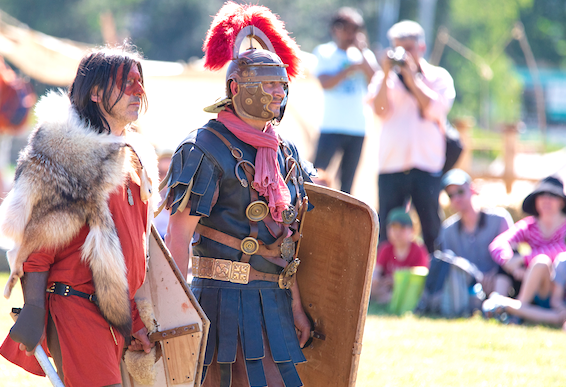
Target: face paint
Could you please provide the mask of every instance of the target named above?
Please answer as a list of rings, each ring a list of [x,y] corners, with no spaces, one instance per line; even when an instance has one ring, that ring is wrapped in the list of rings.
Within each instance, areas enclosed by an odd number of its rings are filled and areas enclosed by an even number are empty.
[[[129,96],[134,95],[142,95],[146,93],[141,82],[141,76],[139,71],[137,65],[133,64],[128,74],[124,91],[124,94]],[[124,65],[121,65],[118,70],[116,78],[116,83],[120,88],[123,82],[123,69]]]

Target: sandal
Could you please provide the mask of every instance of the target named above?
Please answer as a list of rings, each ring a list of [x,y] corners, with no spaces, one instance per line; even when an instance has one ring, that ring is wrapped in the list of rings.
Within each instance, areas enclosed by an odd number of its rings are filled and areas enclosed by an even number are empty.
[[[504,323],[508,320],[509,316],[504,309],[507,305],[506,298],[496,293],[492,293],[489,298],[482,303],[482,313],[485,318],[494,318]]]

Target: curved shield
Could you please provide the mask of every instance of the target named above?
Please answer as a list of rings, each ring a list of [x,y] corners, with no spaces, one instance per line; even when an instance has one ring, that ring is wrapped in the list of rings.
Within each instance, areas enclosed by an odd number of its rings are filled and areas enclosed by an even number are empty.
[[[137,291],[135,298],[139,306],[141,302],[151,305],[158,332],[149,335],[150,341],[159,343],[161,355],[155,363],[152,371],[155,379],[153,386],[200,386],[207,338],[210,323],[187,284],[154,226],[150,238],[148,268],[145,281],[141,288]],[[127,371],[122,362],[122,371],[123,387],[149,386],[147,384],[139,384]]]
[[[375,262],[379,226],[376,212],[366,204],[345,193],[331,189],[306,183],[305,188],[310,201],[315,208],[306,214],[299,254],[300,264],[297,275],[303,306],[314,322],[314,339],[311,345],[302,350],[308,362],[297,365],[297,369],[305,386],[313,387],[322,386],[354,386],[361,352],[363,332],[369,299],[372,274]]]

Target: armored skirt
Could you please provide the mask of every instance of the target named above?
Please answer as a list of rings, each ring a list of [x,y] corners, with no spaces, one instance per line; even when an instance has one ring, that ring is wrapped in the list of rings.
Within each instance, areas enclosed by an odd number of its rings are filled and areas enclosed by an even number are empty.
[[[190,286],[211,322],[205,358],[205,371],[216,360],[220,367],[221,386],[229,385],[231,376],[231,366],[236,360],[239,344],[243,354],[250,386],[267,386],[262,360],[269,350],[286,386],[302,386],[294,364],[306,361],[296,335],[291,304],[291,291],[282,288],[272,279],[278,277],[284,267],[273,262],[283,261],[278,257],[274,259],[260,255],[260,251],[246,255],[236,246],[227,244],[202,231],[193,248],[193,272],[196,276]],[[242,163],[253,166],[256,154],[255,148],[239,140],[220,122],[212,119],[205,127],[192,133],[179,147],[173,156],[169,174],[167,198],[173,215],[180,207],[190,211],[190,215],[200,216],[199,226],[220,233],[227,238],[240,241],[253,234],[261,246],[273,246],[286,235],[275,234],[266,219],[251,223],[246,213],[254,195],[249,186]],[[249,262],[250,270],[260,276],[270,276],[272,280],[253,280],[260,277],[249,276],[250,282],[240,283],[214,279],[200,275],[194,259],[212,262]],[[290,176],[287,166],[292,158],[299,178],[289,179],[287,183],[294,204],[305,195],[303,181],[310,181],[311,166],[299,159],[296,147],[281,139],[278,154],[278,162],[282,176]],[[260,195],[256,200],[267,202]],[[238,161],[234,155],[242,155]],[[228,148],[227,141],[232,147],[232,151]],[[212,128],[214,133],[206,128]]]

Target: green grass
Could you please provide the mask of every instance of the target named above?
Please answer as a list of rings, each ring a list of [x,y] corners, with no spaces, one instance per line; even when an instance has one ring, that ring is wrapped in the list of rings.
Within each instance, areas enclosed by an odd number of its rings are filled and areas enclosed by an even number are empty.
[[[508,326],[492,321],[487,321],[478,316],[468,319],[451,320],[416,317],[410,314],[400,317],[387,315],[380,309],[372,305],[365,326],[363,347],[358,374],[357,387],[390,386],[467,386],[503,387],[514,386],[566,386],[566,378],[563,354],[566,347],[566,334],[558,329],[539,326]],[[50,386],[48,380],[27,373],[0,357],[0,386]],[[19,284],[10,300],[0,299],[0,341],[7,334],[12,324],[9,312],[11,307],[23,305]],[[8,275],[0,272],[0,285],[4,286]]]
[[[564,372],[563,352],[566,344],[566,334],[559,329],[539,326],[513,326],[485,320],[479,316],[468,319],[449,320],[417,317],[410,314],[400,317],[377,314],[369,314],[366,323],[357,386],[432,386],[562,386],[566,385],[566,376]],[[370,313],[376,310],[372,307]]]

